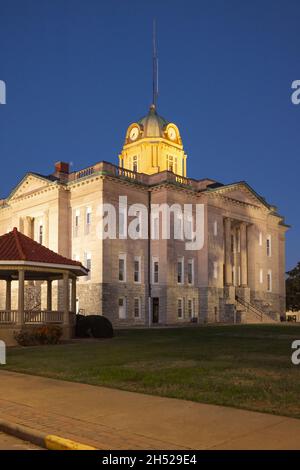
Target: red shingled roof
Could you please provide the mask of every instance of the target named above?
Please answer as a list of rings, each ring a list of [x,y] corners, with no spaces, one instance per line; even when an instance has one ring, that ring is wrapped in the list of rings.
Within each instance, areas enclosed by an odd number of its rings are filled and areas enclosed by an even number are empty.
[[[0,261],[24,261],[57,265],[70,265],[79,267],[83,267],[81,263],[64,257],[52,251],[35,241],[21,233],[15,227],[12,231],[4,235],[0,236]]]

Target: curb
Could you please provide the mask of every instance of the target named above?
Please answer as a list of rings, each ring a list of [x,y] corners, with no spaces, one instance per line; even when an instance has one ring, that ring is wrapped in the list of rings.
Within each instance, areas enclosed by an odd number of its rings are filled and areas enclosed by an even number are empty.
[[[96,448],[68,439],[58,436],[50,434],[45,434],[29,427],[22,425],[17,424],[3,420],[0,420],[0,431],[3,431],[4,433],[12,435],[23,440],[25,440],[40,447],[50,450],[97,450]]]

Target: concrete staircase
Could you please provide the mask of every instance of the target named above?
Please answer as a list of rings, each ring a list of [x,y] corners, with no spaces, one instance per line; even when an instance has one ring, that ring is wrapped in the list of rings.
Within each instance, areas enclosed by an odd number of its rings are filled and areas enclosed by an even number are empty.
[[[248,302],[237,295],[235,296],[236,304],[236,317],[237,323],[245,323],[249,324],[260,323],[276,323],[276,313],[270,310],[266,310],[262,305],[261,301],[257,301],[253,303]]]

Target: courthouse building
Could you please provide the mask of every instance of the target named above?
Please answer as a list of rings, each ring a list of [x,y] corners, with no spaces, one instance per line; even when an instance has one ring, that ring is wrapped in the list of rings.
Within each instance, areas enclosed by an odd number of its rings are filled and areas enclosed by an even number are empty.
[[[186,324],[192,322],[273,322],[285,315],[285,233],[288,228],[277,209],[260,196],[244,181],[222,184],[212,179],[196,179],[187,177],[187,159],[178,127],[160,116],[153,104],[146,116],[130,125],[127,130],[118,165],[102,161],[79,171],[71,172],[67,163],[57,162],[51,175],[28,172],[6,199],[0,200],[0,235],[17,228],[21,232],[61,255],[82,262],[89,270],[89,274],[78,280],[76,310],[81,313],[105,315],[117,326],[137,326],[159,324]],[[151,209],[155,204],[176,205],[183,208],[185,204],[202,205],[204,235],[203,246],[191,250],[187,250],[185,237],[162,238],[162,213],[152,218]],[[149,236],[133,239],[127,236],[126,225],[135,217],[127,213],[126,205],[120,209],[120,201],[126,201],[128,210],[132,204],[142,204],[149,209],[147,224]],[[99,237],[100,211],[104,204],[111,204],[117,209],[117,237]],[[46,287],[41,281],[28,282],[26,286],[28,308],[46,308]],[[53,301],[59,310],[63,288],[58,282],[53,288]],[[5,308],[4,285],[0,291],[0,310]],[[13,282],[12,298],[15,302],[17,286]],[[190,225],[195,228],[194,211]],[[171,220],[179,216],[171,211]]]

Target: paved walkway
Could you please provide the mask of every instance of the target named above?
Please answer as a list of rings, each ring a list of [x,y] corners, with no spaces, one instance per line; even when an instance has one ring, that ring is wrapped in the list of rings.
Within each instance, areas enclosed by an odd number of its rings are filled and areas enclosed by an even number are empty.
[[[0,370],[0,418],[49,434],[53,433],[94,446],[100,449],[273,449],[300,449],[300,420],[217,406],[200,404],[188,401],[151,396],[95,386],[74,383],[26,375]]]

